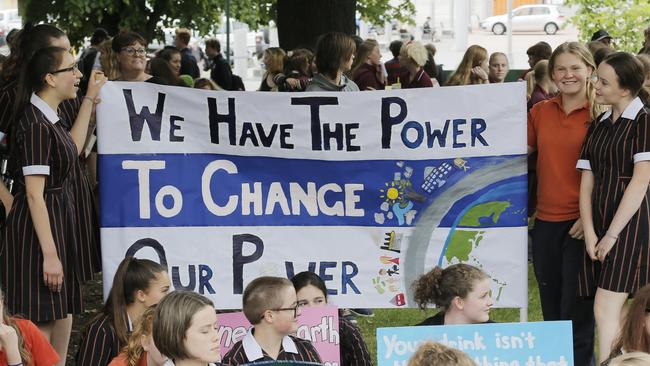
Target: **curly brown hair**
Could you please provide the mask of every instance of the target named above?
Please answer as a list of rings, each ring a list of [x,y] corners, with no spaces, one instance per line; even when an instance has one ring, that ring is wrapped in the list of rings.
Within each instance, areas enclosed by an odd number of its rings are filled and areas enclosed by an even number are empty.
[[[412,285],[415,301],[422,310],[426,309],[427,305],[431,304],[443,310],[447,309],[455,297],[465,298],[473,289],[477,282],[490,277],[480,269],[467,264],[459,263],[447,267],[443,269],[438,266],[434,267],[431,271],[420,276]]]

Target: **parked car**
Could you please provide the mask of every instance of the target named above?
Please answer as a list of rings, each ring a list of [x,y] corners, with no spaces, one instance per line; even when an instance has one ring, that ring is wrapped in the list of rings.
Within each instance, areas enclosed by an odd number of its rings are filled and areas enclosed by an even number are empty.
[[[515,8],[512,12],[512,32],[525,31],[543,31],[550,35],[554,34],[565,24],[565,17],[555,5],[526,5]],[[488,17],[480,22],[480,28],[491,31],[495,34],[500,35],[505,33],[508,22],[508,15],[503,15]]]

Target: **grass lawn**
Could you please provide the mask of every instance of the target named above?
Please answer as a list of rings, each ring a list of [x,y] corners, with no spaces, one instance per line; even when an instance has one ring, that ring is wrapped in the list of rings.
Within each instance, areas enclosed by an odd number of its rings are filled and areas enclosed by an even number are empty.
[[[358,324],[361,330],[373,360],[373,364],[377,366],[376,349],[376,329],[382,327],[389,327],[406,326],[415,324],[434,314],[436,310],[428,310],[425,312],[415,309],[407,308],[409,309],[375,309],[375,317],[358,317]],[[528,294],[529,300],[528,321],[543,321],[538,290],[537,285],[531,265],[529,263],[529,270],[528,281],[529,285]],[[497,322],[518,322],[520,318],[520,313],[519,309],[495,309],[491,311],[490,318]]]

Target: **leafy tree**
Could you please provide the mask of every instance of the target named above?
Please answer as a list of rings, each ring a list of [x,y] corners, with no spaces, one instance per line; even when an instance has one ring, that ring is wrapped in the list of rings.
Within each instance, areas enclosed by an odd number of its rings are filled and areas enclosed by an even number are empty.
[[[149,40],[156,38],[162,39],[163,35],[159,25],[168,26],[182,26],[196,30],[203,34],[216,33],[225,12],[225,0],[51,0],[21,0],[19,5],[23,19],[36,22],[44,21],[55,24],[66,31],[73,44],[80,44],[83,39],[91,34],[96,27],[105,27],[112,35],[123,29],[129,29],[139,33]],[[411,0],[400,0],[397,8],[390,5],[391,0],[357,0],[357,10],[364,19],[373,23],[382,24],[385,19],[395,19],[408,22],[416,10]],[[276,20],[277,0],[230,0],[231,17],[249,24],[254,30],[272,20]],[[305,13],[306,17],[315,15]],[[342,0],[353,2],[354,0]]]
[[[581,41],[589,41],[593,33],[600,29],[604,29],[612,36],[617,49],[632,52],[637,52],[643,44],[643,31],[650,23],[650,0],[644,0],[567,0],[565,4],[579,6],[578,12],[569,20],[579,28]]]

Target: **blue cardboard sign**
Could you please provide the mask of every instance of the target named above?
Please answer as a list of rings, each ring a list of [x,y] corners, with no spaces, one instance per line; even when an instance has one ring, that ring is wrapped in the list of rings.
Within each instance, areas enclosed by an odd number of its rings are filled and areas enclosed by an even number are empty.
[[[405,366],[422,342],[433,341],[461,350],[470,356],[478,366],[574,366],[573,353],[572,326],[570,321],[551,321],[547,322],[511,323],[498,323],[463,325],[377,328],[377,356],[378,366]]]

